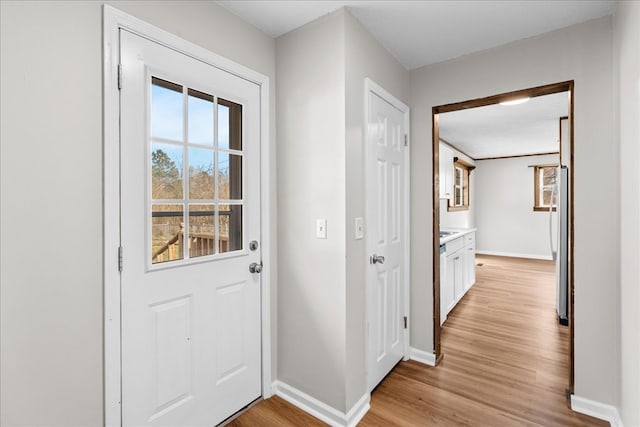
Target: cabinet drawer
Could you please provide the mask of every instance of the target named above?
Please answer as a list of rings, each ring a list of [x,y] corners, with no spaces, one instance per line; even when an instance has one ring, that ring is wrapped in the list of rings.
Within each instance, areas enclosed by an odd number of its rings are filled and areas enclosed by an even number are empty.
[[[475,233],[473,232],[463,236],[465,246],[474,246],[475,248]]]
[[[464,237],[460,237],[460,238],[455,239],[447,243],[446,244],[446,249],[447,255],[449,255],[456,251],[460,249],[464,246]]]

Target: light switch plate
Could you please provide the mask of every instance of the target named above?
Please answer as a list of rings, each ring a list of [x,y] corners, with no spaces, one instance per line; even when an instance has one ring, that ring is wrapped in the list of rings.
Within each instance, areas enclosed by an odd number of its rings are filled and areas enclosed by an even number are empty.
[[[326,239],[327,237],[327,220],[325,219],[317,219],[316,234],[317,238],[320,239]]]
[[[364,233],[364,222],[362,217],[359,217],[355,218],[355,239],[358,240],[363,239]]]

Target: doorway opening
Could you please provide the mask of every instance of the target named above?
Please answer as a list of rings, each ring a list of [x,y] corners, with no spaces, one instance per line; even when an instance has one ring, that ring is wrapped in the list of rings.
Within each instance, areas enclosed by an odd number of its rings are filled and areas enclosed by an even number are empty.
[[[441,323],[448,310],[453,308],[442,300],[448,296],[442,293],[441,270],[448,272],[446,262],[441,250],[441,238],[446,241],[447,237],[441,235],[441,219],[441,210],[445,209],[450,213],[468,209],[469,201],[474,202],[473,186],[475,159],[494,160],[503,156],[497,148],[496,155],[478,154],[453,149],[447,143],[456,145],[456,141],[444,141],[441,132],[441,117],[444,113],[463,112],[477,107],[500,106],[514,102],[522,102],[529,99],[539,100],[548,95],[561,94],[566,95],[566,114],[556,118],[559,134],[565,134],[564,142],[557,145],[558,149],[534,153],[538,155],[554,152],[558,161],[540,162],[530,165],[531,185],[539,172],[541,186],[537,187],[538,193],[532,197],[533,210],[554,210],[555,197],[550,184],[562,173],[557,164],[565,165],[569,172],[567,180],[568,188],[565,210],[568,214],[566,228],[567,235],[557,240],[566,242],[567,268],[566,272],[566,314],[564,319],[560,315],[560,321],[566,321],[569,329],[567,387],[567,393],[574,394],[574,336],[573,307],[574,303],[573,262],[573,191],[574,187],[573,172],[574,121],[573,108],[573,81],[567,81],[451,104],[437,106],[432,108],[433,192],[433,317],[434,356],[438,364],[443,356],[441,339],[442,331]],[[453,301],[459,300],[470,287],[469,278],[475,281],[475,230],[465,239],[460,239],[462,247],[452,249],[460,250],[459,268],[454,269],[464,284],[458,286],[458,291],[453,290]],[[473,254],[471,258],[463,249]],[[550,233],[557,233],[558,226]],[[468,255],[466,264],[463,255]],[[532,157],[530,163],[536,163]]]

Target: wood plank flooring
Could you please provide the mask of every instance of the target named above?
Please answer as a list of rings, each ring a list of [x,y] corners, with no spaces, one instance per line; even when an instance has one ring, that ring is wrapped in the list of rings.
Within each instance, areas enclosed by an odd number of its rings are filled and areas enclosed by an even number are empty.
[[[359,425],[364,426],[608,426],[606,422],[573,412],[567,406],[565,392],[568,382],[568,328],[559,325],[556,319],[554,266],[553,262],[478,255],[477,281],[449,316],[443,327],[442,340],[444,358],[437,368],[411,361],[399,363],[372,394],[371,408]],[[228,424],[233,427],[262,426],[320,426],[325,424],[278,397],[274,397],[259,403]]]

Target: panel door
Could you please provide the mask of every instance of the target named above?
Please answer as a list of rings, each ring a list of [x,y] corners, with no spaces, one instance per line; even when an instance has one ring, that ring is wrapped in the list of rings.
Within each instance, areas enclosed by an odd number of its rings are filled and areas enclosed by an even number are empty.
[[[374,93],[370,93],[367,144],[367,188],[366,192],[367,204],[367,246],[369,257],[367,288],[369,321],[369,385],[372,390],[404,356],[404,306],[403,293],[404,271],[404,145],[404,116],[401,111]]]
[[[122,347],[122,425],[214,426],[261,395],[260,316],[260,276],[249,272],[249,263],[260,263],[260,252],[248,250],[248,242],[260,237],[259,158],[259,88],[252,83],[142,37],[121,30],[122,89],[121,93],[121,241],[123,260],[121,279]]]

